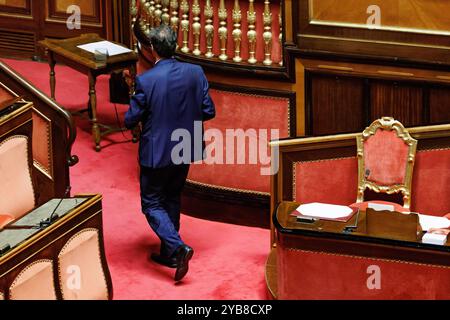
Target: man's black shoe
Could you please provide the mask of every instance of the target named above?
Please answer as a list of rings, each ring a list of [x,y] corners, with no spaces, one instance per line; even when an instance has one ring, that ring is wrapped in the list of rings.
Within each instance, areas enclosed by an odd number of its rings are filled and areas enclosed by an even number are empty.
[[[171,258],[167,257],[154,253],[151,254],[151,259],[155,262],[159,264],[163,265],[170,268],[177,268],[177,262],[176,258]]]
[[[189,268],[189,260],[192,258],[194,251],[192,248],[186,245],[182,245],[177,251],[175,255],[177,263],[177,268],[174,279],[177,282],[184,278],[184,277],[187,273]]]

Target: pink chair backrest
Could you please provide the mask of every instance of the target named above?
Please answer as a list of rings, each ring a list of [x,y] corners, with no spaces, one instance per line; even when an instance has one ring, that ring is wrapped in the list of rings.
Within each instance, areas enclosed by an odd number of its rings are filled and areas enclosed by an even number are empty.
[[[368,138],[364,143],[364,167],[367,180],[372,181],[378,184],[387,186],[397,184],[405,184],[406,169],[408,158],[408,145],[400,138],[396,134],[395,130],[390,130],[390,131],[379,128],[374,135]]]
[[[0,214],[9,214],[17,219],[35,207],[35,199],[29,163],[28,148],[28,138],[25,136],[13,136],[8,138],[0,143]]]
[[[357,137],[358,173],[358,179],[357,202],[360,203],[364,201],[364,193],[367,188],[373,191],[390,194],[395,193],[403,193],[403,207],[409,208],[411,201],[411,185],[417,145],[417,140],[412,138],[402,124],[391,117],[384,117],[375,121],[363,131],[362,135]]]

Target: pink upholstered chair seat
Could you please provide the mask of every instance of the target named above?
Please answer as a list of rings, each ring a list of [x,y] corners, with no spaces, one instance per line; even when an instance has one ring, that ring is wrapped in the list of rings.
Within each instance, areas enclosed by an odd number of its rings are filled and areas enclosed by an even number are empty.
[[[14,217],[10,215],[4,214],[0,214],[0,230],[9,223],[13,221],[14,219]]]
[[[379,204],[390,205],[394,206],[394,210],[398,212],[407,213],[405,212],[410,212],[410,210],[396,203],[386,201],[375,200],[371,201],[366,201],[358,203],[359,202],[351,204],[350,207],[355,208],[357,208],[364,211],[365,210],[367,209],[369,203],[374,203]]]

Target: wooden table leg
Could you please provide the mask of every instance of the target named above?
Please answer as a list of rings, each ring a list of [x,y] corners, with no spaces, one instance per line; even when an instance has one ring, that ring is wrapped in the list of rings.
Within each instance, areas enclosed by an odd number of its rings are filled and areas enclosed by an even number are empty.
[[[130,97],[134,94],[135,90],[136,78],[136,72],[137,74],[136,68],[136,64],[132,64],[129,69],[131,79],[130,92]],[[140,129],[139,125],[134,128],[133,127],[132,133],[133,137],[132,138],[133,143],[139,142],[138,141],[138,140],[140,133]]]
[[[89,106],[90,110],[92,126],[92,134],[94,141],[95,145],[95,149],[98,153],[101,149],[100,144],[101,138],[100,129],[97,122],[97,113],[96,106],[97,108],[96,86],[96,76],[95,76],[90,72],[88,76],[89,78],[89,92],[90,102]]]
[[[55,69],[56,62],[54,58],[53,52],[49,51],[48,54],[48,60],[50,68],[50,83],[51,97],[53,100],[57,100],[55,98],[56,80]]]

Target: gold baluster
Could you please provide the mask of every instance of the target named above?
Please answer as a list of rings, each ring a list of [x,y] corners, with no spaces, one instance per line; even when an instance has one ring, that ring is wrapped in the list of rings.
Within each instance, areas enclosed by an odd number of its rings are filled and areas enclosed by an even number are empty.
[[[145,12],[144,17],[145,15],[145,23],[146,21],[145,27],[145,31],[144,31],[147,36],[151,35],[150,34],[152,20],[153,18],[150,11],[151,11],[150,6],[151,8],[151,5],[149,1],[146,1],[143,10]]]
[[[132,0],[130,3],[130,12],[132,19],[131,26],[131,30],[135,29],[134,28],[134,26],[137,20],[137,15],[138,11],[137,4],[137,0]],[[132,31],[132,46],[135,52],[137,52],[137,41]]]
[[[205,55],[207,58],[211,58],[215,56],[214,55],[212,51],[213,47],[214,30],[213,21],[213,8],[211,5],[211,0],[206,0],[206,3],[204,9],[204,15],[206,20],[205,22],[206,44],[206,51]]]
[[[170,22],[169,7],[170,0],[162,0],[162,23],[169,25]]]
[[[188,53],[190,51],[189,48],[188,44],[189,40],[189,5],[188,0],[182,0],[181,4],[182,18],[181,24],[181,28],[183,35],[183,46],[180,50],[184,53]]]
[[[155,0],[155,4],[154,19],[154,26],[156,27],[160,26],[162,19],[162,12],[161,7],[162,9],[161,0]]]
[[[278,37],[278,38],[280,42],[280,62],[278,63],[282,68],[283,64],[283,7],[280,0],[280,12],[278,15],[278,21],[280,24],[280,34]]]
[[[201,11],[200,7],[199,2],[198,0],[193,0],[192,8],[193,18],[192,28],[194,37],[194,47],[193,54],[197,56],[201,55],[200,46],[200,31],[201,33],[200,15]]]
[[[154,28],[155,20],[154,22],[155,14],[155,2],[156,1],[153,0],[149,1],[150,7],[149,5],[148,13],[148,17],[149,21],[150,29]]]
[[[219,10],[219,14],[220,26],[218,31],[219,33],[220,45],[220,49],[221,53],[219,57],[219,59],[224,61],[228,59],[227,52],[227,26],[226,28],[227,23],[226,18],[227,20],[227,10],[225,6],[224,0],[220,0]]]
[[[247,11],[248,31],[247,33],[248,43],[249,56],[248,63],[253,64],[257,63],[256,56],[256,39],[257,35],[256,28],[256,12],[254,8],[254,0],[249,0],[249,10]]]
[[[146,12],[145,7],[147,1],[145,0],[140,0],[139,12],[141,13],[140,18],[140,22],[139,26],[142,31],[145,32],[146,30],[147,16]]]
[[[173,30],[177,33],[178,29],[179,20],[178,15],[178,11],[179,5],[178,0],[171,0],[170,5],[172,12],[172,16],[170,20],[171,26]]]
[[[242,32],[240,28],[241,26],[241,22],[242,16],[239,4],[239,0],[235,0],[234,5],[233,11],[232,15],[234,24],[234,29],[232,33],[233,38],[235,46],[234,55],[235,53],[233,60],[235,62],[241,62],[242,60],[241,55],[240,57],[241,50],[241,46]]]
[[[264,3],[264,11],[263,15],[264,29],[263,37],[265,46],[264,49],[265,54],[265,58],[263,62],[263,64],[267,66],[272,65],[271,55],[272,43],[272,31],[271,33],[272,27],[271,28],[272,22],[272,14],[270,11],[270,2],[269,0],[265,0]]]
[[[283,66],[283,58],[284,60],[283,53],[283,34],[282,15],[283,7],[281,1],[280,2],[279,20],[280,32],[279,36],[280,52],[280,60],[279,65],[282,66]]]

